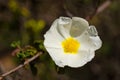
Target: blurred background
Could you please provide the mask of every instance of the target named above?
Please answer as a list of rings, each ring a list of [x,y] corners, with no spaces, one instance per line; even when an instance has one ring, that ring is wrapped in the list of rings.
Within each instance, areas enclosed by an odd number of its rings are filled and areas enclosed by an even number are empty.
[[[10,47],[10,45],[13,41],[17,41],[20,40],[22,46],[29,45],[27,44],[31,44],[36,40],[44,40],[43,35],[50,27],[53,21],[57,18],[61,16],[67,16],[71,17],[74,16],[78,16],[84,18],[88,20],[90,24],[95,25],[101,38],[103,42],[102,48],[96,51],[96,55],[94,59],[90,62],[84,66],[79,68],[72,68],[66,67],[63,69],[59,68],[59,70],[55,68],[54,63],[51,59],[48,54],[45,54],[40,57],[40,61],[34,65],[34,67],[37,72],[35,73],[33,72],[34,70],[29,69],[29,66],[24,67],[13,73],[5,77],[4,80],[120,80],[120,10],[119,6],[120,4],[120,0],[0,0],[0,74],[4,73],[14,68],[18,65],[14,61],[11,53],[14,49]]]

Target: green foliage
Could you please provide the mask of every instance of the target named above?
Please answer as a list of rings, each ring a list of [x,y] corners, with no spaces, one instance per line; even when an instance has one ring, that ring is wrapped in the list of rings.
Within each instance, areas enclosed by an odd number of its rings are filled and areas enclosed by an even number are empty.
[[[47,71],[48,68],[44,66],[47,64],[48,66],[52,66],[55,64],[51,64],[51,62],[49,61],[52,61],[48,59],[50,59],[49,56],[44,52],[46,52],[43,44],[43,40],[37,40],[35,41],[34,41],[33,45],[29,46],[31,45],[23,47],[20,47],[20,41],[15,41],[11,44],[15,49],[17,46],[18,49],[14,50],[18,52],[15,53],[15,58],[14,58],[17,64],[19,64],[23,63],[28,59],[29,59],[35,55],[37,54],[37,52],[41,51],[45,53],[41,56],[30,62],[28,66],[27,64],[27,68],[26,67],[25,65],[25,68],[28,69],[30,69],[32,73],[34,76],[37,75],[44,75],[45,73],[40,71],[42,71],[42,70],[38,68],[40,67],[46,71]],[[44,67],[41,66],[43,65],[38,65],[42,62],[43,62]],[[19,45],[20,48],[18,48]]]
[[[29,10],[25,7],[21,7],[20,9],[21,15],[25,17],[29,17],[30,15],[30,14]]]
[[[8,4],[9,7],[12,12],[19,14],[25,17],[29,17],[30,16],[30,12],[29,11],[26,7],[22,6],[20,6],[18,2],[15,0],[10,0]]]
[[[26,21],[24,25],[27,29],[31,29],[32,31],[36,33],[37,32],[41,31],[45,26],[45,22],[42,20],[38,20],[38,21],[33,19],[29,19],[31,20]]]
[[[17,55],[18,58],[23,58],[21,59],[27,58],[34,55],[36,52],[37,51],[32,49],[28,49],[25,51],[20,51]]]
[[[34,47],[30,46],[28,46],[22,49],[18,52],[16,54],[17,58],[21,61],[25,61],[26,59],[34,56],[37,52],[37,51]]]
[[[15,47],[20,48],[20,41],[14,41],[11,43],[11,47],[15,48],[17,48]]]
[[[34,45],[38,51],[42,51],[46,52],[46,50],[43,43],[43,40],[35,40],[34,43]]]
[[[46,51],[46,50],[43,44],[43,40],[38,40],[34,41],[34,42],[32,46],[29,45],[22,48],[20,45],[20,41],[15,41],[11,43],[11,46],[20,50],[16,50],[18,51],[15,53],[17,58],[18,58],[21,64],[21,60],[22,62],[29,58],[33,57],[37,52],[41,51],[45,53]]]
[[[13,12],[17,12],[15,11],[19,10],[19,8],[18,3],[14,0],[10,0],[8,4],[9,7]]]

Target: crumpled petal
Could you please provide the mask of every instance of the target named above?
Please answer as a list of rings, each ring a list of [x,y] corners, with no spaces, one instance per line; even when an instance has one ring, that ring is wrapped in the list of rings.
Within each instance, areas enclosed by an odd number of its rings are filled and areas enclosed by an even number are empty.
[[[95,50],[99,49],[102,45],[102,42],[98,35],[98,33],[95,27],[96,26],[89,26],[88,32],[90,36],[90,38],[92,41],[93,44],[94,42],[94,48]]]
[[[90,28],[87,30],[89,34],[89,35],[94,37],[98,36],[98,33],[95,27],[95,26],[92,25],[88,27]]]
[[[72,23],[72,22],[71,18],[65,17],[60,17],[57,22],[58,22],[57,29],[60,34],[65,38],[69,37],[71,35],[69,34]]]
[[[96,28],[94,26],[90,26],[89,28],[78,37],[75,38],[80,42],[81,46],[80,47],[81,50],[90,50],[88,49],[96,50],[100,48],[102,44],[102,42],[98,35]],[[91,28],[92,28],[92,29],[91,30]]]
[[[89,26],[88,22],[82,18],[77,17],[73,17],[72,20],[72,25],[70,31],[71,36],[74,37],[80,36]]]
[[[49,28],[49,32],[48,30],[44,36],[45,37],[44,44],[45,46],[51,48],[52,47],[56,48],[60,48],[61,43],[60,42],[64,39],[58,32],[56,28],[57,28],[57,21],[58,20],[54,21],[50,29]]]

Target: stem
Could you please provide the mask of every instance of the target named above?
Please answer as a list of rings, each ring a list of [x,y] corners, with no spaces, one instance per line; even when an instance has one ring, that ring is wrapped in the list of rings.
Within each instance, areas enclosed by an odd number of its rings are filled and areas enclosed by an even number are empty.
[[[98,8],[96,12],[96,14],[98,14],[107,8],[111,3],[111,2],[112,1],[108,0],[106,1],[100,6]]]
[[[6,76],[16,71],[24,66],[32,61],[38,57],[42,54],[42,52],[38,52],[36,55],[31,58],[27,60],[22,64],[21,64],[15,68],[5,73],[0,76],[0,80],[1,80]]]
[[[98,14],[105,10],[111,3],[111,1],[110,0],[106,0],[103,4],[99,6],[95,12],[94,11],[93,15],[89,16],[86,17],[86,20],[90,20],[91,19]]]

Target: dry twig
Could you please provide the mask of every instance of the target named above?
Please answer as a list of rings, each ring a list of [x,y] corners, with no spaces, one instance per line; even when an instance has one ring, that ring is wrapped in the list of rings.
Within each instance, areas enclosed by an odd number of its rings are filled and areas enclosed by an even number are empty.
[[[110,0],[106,0],[103,4],[99,6],[93,14],[94,15],[88,16],[87,15],[86,20],[90,20],[91,19],[98,14],[105,10],[111,3],[111,1]]]
[[[107,8],[111,3],[111,2],[112,1],[108,0],[106,1],[100,6],[98,8],[96,12],[96,14],[98,14]]]
[[[36,55],[31,58],[27,60],[22,64],[11,70],[5,73],[0,76],[0,80],[1,80],[6,76],[16,71],[21,68],[35,59],[39,57],[42,53],[43,52],[38,52]]]

